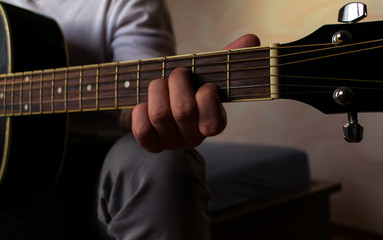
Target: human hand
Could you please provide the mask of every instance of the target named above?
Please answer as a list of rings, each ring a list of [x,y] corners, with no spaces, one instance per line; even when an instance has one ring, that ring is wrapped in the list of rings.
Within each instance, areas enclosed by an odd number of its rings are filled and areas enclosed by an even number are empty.
[[[220,101],[217,87],[210,83],[202,85],[195,94],[192,86],[189,71],[184,68],[177,68],[171,74],[168,79],[157,79],[152,81],[149,86],[148,93],[148,102],[139,104],[133,109],[132,116],[132,131],[139,145],[146,149],[147,151],[156,153],[166,149],[173,150],[183,147],[196,147],[207,137],[216,135],[222,132],[227,125],[226,113]],[[224,48],[225,50],[237,48],[251,47],[259,45],[259,39],[253,35],[245,35]]]

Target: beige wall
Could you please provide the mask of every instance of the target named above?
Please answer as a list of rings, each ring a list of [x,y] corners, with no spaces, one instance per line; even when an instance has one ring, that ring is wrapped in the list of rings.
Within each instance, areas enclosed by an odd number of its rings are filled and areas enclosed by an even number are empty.
[[[266,102],[226,104],[229,116],[229,125],[226,131],[214,139],[218,141],[229,141],[259,143],[278,144],[297,147],[307,150],[310,158],[313,178],[332,179],[343,183],[343,191],[332,197],[332,220],[335,222],[383,234],[383,113],[373,113],[361,114],[359,120],[365,128],[365,137],[362,143],[356,144],[351,144],[344,142],[342,134],[342,127],[347,121],[346,115],[325,115],[307,105],[297,102],[286,100],[277,100]],[[167,0],[173,18],[175,31],[177,38],[179,54],[217,50],[234,39],[246,33],[255,33],[262,39],[262,45],[277,42],[282,43],[296,40],[310,33],[320,26],[327,23],[336,23],[337,19],[338,9],[349,1],[319,0],[311,1],[301,0]],[[363,1],[368,4],[369,16],[366,20],[378,20],[383,19],[383,1],[379,0]]]

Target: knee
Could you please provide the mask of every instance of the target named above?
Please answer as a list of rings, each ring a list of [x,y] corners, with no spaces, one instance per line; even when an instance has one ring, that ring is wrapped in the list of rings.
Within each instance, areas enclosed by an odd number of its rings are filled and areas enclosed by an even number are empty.
[[[124,185],[129,184],[137,185],[146,182],[153,182],[158,186],[170,183],[179,182],[189,182],[192,180],[203,180],[205,176],[205,163],[201,156],[193,149],[187,148],[175,151],[164,151],[160,153],[153,154],[148,152],[143,149],[135,142],[134,137],[128,135],[124,137],[114,145],[106,157],[100,178],[101,184],[107,184],[107,189],[118,182],[123,182]]]

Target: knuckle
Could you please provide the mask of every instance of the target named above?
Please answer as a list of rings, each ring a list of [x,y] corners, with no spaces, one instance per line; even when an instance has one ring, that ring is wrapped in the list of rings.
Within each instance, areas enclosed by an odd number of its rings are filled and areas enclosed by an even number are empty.
[[[168,121],[171,117],[171,112],[169,108],[165,107],[166,108],[158,108],[149,113],[149,117],[152,124],[157,126],[158,125],[162,124],[164,122]]]
[[[149,126],[134,126],[134,128],[132,130],[135,137],[138,141],[143,141],[148,137],[149,137],[152,130],[153,129]]]
[[[189,120],[193,118],[194,117],[196,112],[194,107],[190,105],[181,105],[174,107],[172,110],[172,114],[174,118],[177,122],[184,122]]]

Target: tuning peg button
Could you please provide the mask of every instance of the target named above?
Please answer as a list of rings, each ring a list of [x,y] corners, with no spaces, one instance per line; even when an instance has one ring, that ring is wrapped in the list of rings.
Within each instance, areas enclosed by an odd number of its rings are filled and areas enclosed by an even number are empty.
[[[343,126],[344,137],[347,142],[353,143],[357,143],[363,140],[363,127],[358,123],[357,114],[356,112],[350,112],[352,113],[348,113],[348,117],[349,123]]]
[[[340,9],[338,19],[339,22],[348,23],[355,23],[361,20],[367,16],[367,8],[366,4],[357,2],[353,2],[346,5]]]

